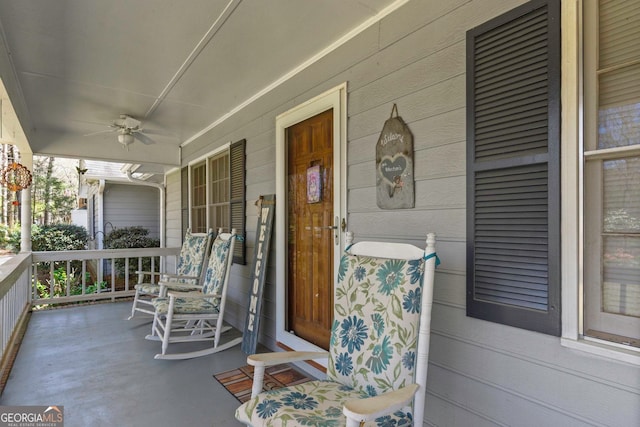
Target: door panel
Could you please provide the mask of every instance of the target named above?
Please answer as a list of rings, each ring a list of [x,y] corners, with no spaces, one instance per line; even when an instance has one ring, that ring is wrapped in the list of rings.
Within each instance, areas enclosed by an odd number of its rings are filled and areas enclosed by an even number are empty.
[[[298,336],[320,347],[328,349],[332,318],[333,294],[334,207],[333,198],[333,110],[329,110],[287,128],[288,198],[288,245],[287,328]],[[321,196],[319,202],[308,202],[307,177],[309,169],[319,165]]]

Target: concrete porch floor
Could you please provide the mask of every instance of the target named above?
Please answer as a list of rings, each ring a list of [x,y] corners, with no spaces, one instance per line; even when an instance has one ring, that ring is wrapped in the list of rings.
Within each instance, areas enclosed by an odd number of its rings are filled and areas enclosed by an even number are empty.
[[[245,365],[246,358],[239,345],[217,354],[183,361],[154,360],[153,356],[160,351],[160,343],[143,339],[152,330],[149,316],[126,321],[132,302],[118,302],[83,306],[55,310],[34,312],[0,401],[0,405],[64,405],[65,427],[116,426],[129,427],[240,426],[233,416],[239,402],[214,379],[214,374]],[[175,344],[176,348],[195,346],[203,347],[203,343],[193,344]],[[225,334],[239,335],[238,331],[230,331]]]

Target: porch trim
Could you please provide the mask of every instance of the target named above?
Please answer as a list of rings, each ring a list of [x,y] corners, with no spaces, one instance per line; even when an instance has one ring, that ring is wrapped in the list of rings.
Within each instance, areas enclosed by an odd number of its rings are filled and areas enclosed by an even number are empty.
[[[335,151],[334,160],[334,213],[339,216],[341,221],[347,219],[347,124],[347,83],[345,82],[277,116],[275,129],[276,135],[276,223],[275,232],[276,292],[275,313],[276,321],[276,335],[275,340],[289,347],[299,351],[319,351],[323,350],[299,337],[287,330],[285,308],[286,306],[287,260],[287,238],[288,234],[286,197],[287,193],[286,175],[287,171],[286,158],[286,129],[291,126],[315,115],[333,108],[334,124],[333,134]],[[340,243],[334,252],[334,266],[339,265],[340,255],[344,247],[344,232],[340,231]]]

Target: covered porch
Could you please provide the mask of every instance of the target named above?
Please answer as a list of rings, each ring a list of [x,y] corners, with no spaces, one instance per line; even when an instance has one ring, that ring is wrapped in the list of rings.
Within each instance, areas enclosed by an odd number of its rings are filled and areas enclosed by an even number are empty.
[[[131,301],[112,302],[33,312],[23,341],[0,401],[0,405],[64,405],[65,426],[178,426],[182,425],[223,427],[241,425],[234,419],[234,412],[239,403],[212,375],[244,365],[245,357],[238,346],[213,356],[180,361],[153,360],[161,343],[144,340],[150,329],[150,319],[142,317],[126,320],[130,313]]]
[[[328,252],[307,270],[333,273],[348,230],[359,240],[424,244],[426,232],[436,232],[441,264],[435,280],[425,426],[640,426],[640,140],[640,48],[640,2],[632,0],[413,0],[305,1],[195,0],[192,8],[171,0],[41,2],[25,0],[0,2],[0,73],[3,107],[2,137],[20,148],[21,163],[31,169],[33,155],[129,163],[128,179],[157,178],[161,252],[180,246],[187,227],[198,233],[241,222],[246,245],[232,269],[225,321],[241,330],[251,300],[261,199],[274,194],[276,203],[271,256],[266,268],[259,342],[266,349],[312,350],[316,344],[289,327],[296,308],[314,304],[317,291],[297,305],[287,299],[294,282],[287,268],[299,251],[289,247],[291,224],[297,224],[296,244],[321,234]],[[153,360],[160,344],[143,340],[151,325],[126,319],[128,303],[113,302],[133,294],[105,279],[107,289],[93,294],[112,302],[35,313],[0,404],[62,404],[70,426],[103,425],[238,425],[232,418],[237,402],[212,379],[215,373],[246,363],[238,348],[200,359],[177,362]],[[27,324],[22,313],[33,306],[32,266],[41,254],[31,253],[28,228],[13,266],[0,265],[0,344],[3,355],[13,331]],[[413,148],[384,156],[376,149],[388,119],[401,117],[413,137]],[[299,124],[323,116],[314,125],[326,139],[326,151],[306,159],[289,144]],[[320,194],[328,206],[315,224],[290,215],[298,205],[317,207]],[[380,203],[403,189],[413,196],[413,206]],[[293,191],[293,183],[318,178],[321,167],[327,184]],[[22,225],[30,226],[30,195],[22,192]],[[403,172],[399,183],[382,169],[385,160]],[[65,285],[65,296],[71,303],[84,298]],[[108,222],[94,214],[97,231]],[[87,198],[88,212],[101,200]]]
[[[140,313],[130,320],[134,284],[139,280],[137,274],[116,273],[116,262],[136,268],[143,259],[151,258],[151,271],[171,271],[179,248],[148,248],[25,253],[3,259],[0,267],[0,406],[63,405],[66,425],[70,426],[105,425],[137,426],[180,425],[209,426],[235,426],[234,412],[240,402],[215,379],[213,375],[246,365],[246,356],[238,345],[212,356],[173,361],[153,359],[161,351],[161,342],[144,339],[151,331],[151,317]],[[80,275],[90,269],[89,265],[98,265],[98,280],[103,284],[99,290],[92,288],[88,273]],[[197,351],[212,344],[200,342],[174,344],[182,352]],[[231,340],[241,335],[240,331],[232,329],[223,334],[223,341]],[[54,296],[53,287],[62,291]]]

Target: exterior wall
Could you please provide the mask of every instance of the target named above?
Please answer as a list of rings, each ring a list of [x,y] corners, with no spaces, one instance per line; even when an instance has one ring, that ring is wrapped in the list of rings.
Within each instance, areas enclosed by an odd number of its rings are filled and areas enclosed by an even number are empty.
[[[275,193],[275,116],[347,80],[348,84],[348,227],[358,239],[399,240],[421,245],[428,230],[436,232],[442,265],[437,269],[433,315],[426,418],[428,425],[451,426],[517,425],[521,426],[640,425],[640,371],[639,367],[592,356],[562,346],[558,338],[466,317],[465,96],[465,31],[525,2],[518,0],[414,0],[205,134],[183,148],[183,165],[227,142],[247,138],[247,266],[233,265],[227,315],[228,321],[239,328],[243,325],[251,274],[257,215],[253,202],[262,194]],[[414,135],[415,209],[383,211],[376,206],[375,171],[375,143],[394,102]],[[262,342],[275,349],[275,270],[270,268],[263,307]],[[170,223],[180,217],[174,209],[168,216]],[[168,182],[171,193],[178,183]]]
[[[181,180],[180,171],[176,170],[166,176],[166,247],[177,247],[181,246],[183,238],[182,234],[181,213],[181,196],[180,192],[181,186]]]
[[[107,183],[105,187],[103,196],[104,198],[104,229],[105,233],[109,233],[113,229],[134,226],[141,226],[149,230],[149,237],[155,238],[159,238],[159,190],[152,187],[122,184],[111,184]]]
[[[181,179],[180,170],[176,170],[166,176],[166,207],[165,205],[166,214],[165,235],[167,247],[180,247],[183,240],[181,218]],[[176,262],[170,259],[165,271],[175,271],[176,266]]]

